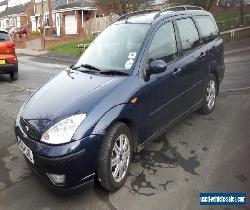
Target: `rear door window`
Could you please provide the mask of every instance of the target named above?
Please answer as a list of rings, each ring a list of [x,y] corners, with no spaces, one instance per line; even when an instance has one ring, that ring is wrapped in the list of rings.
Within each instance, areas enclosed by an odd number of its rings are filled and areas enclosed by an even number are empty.
[[[0,30],[0,40],[1,42],[5,41],[9,41],[10,39],[10,37],[8,33],[5,32],[1,32]]]
[[[176,21],[176,22],[179,32],[181,42],[182,52],[185,54],[189,52],[191,50],[199,46],[200,45],[200,41],[198,32],[196,27],[192,19],[191,18],[187,18],[185,19],[181,19]]]
[[[211,41],[212,41],[219,36],[219,33],[215,24],[212,19],[208,16],[196,16],[195,19],[200,30],[200,35],[203,43],[205,43],[205,44]]]

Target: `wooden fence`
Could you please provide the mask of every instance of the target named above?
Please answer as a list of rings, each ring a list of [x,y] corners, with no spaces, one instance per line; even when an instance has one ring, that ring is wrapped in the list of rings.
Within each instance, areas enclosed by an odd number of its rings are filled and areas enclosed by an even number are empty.
[[[218,27],[220,31],[224,31],[231,30],[231,29],[240,27],[241,23],[240,18],[236,18],[238,17],[231,19],[229,20],[217,22]],[[249,26],[250,24],[250,15],[245,15],[244,18],[244,24],[245,26]]]
[[[102,32],[108,26],[118,17],[116,16],[103,16],[105,17],[94,18],[89,20],[85,22],[84,23],[83,28],[85,33],[87,37],[91,37],[96,36]]]

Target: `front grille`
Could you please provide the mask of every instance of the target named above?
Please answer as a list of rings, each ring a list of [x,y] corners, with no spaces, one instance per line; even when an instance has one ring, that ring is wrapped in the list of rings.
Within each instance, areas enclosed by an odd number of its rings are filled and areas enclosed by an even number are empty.
[[[39,131],[38,131],[31,125],[25,120],[22,118],[20,118],[20,125],[25,134],[32,139],[37,141],[41,141],[40,140],[42,136]]]

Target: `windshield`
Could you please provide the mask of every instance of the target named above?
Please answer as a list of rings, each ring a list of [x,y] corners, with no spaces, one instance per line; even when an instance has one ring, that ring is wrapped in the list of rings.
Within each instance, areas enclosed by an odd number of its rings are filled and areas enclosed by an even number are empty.
[[[1,32],[0,30],[0,41],[9,41],[10,39],[10,37],[8,33],[4,32]]]
[[[128,72],[132,69],[134,63],[136,58],[137,58],[138,52],[143,42],[147,31],[150,25],[142,24],[120,24],[118,25],[112,25],[107,28],[104,32],[100,34],[85,52],[80,58],[76,66],[79,66],[83,64],[87,64],[95,67],[101,70],[112,70]]]

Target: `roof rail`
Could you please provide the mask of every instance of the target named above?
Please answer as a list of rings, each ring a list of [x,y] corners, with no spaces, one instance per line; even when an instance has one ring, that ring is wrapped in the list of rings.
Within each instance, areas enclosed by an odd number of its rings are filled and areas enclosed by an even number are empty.
[[[190,5],[179,5],[181,6],[176,6],[167,8],[164,10],[161,11],[176,11],[191,10],[204,10],[202,7]]]
[[[178,11],[193,10],[205,10],[202,7],[190,5],[181,5],[179,6],[169,7],[160,11],[159,13],[155,15],[154,19],[158,18],[162,13],[169,11],[175,12]]]
[[[160,12],[160,10],[154,9],[145,9],[147,10],[142,10],[128,13],[124,15],[123,15],[116,20],[115,22],[120,21],[124,19],[128,19],[130,17],[134,15],[138,15],[145,14],[153,12]]]

